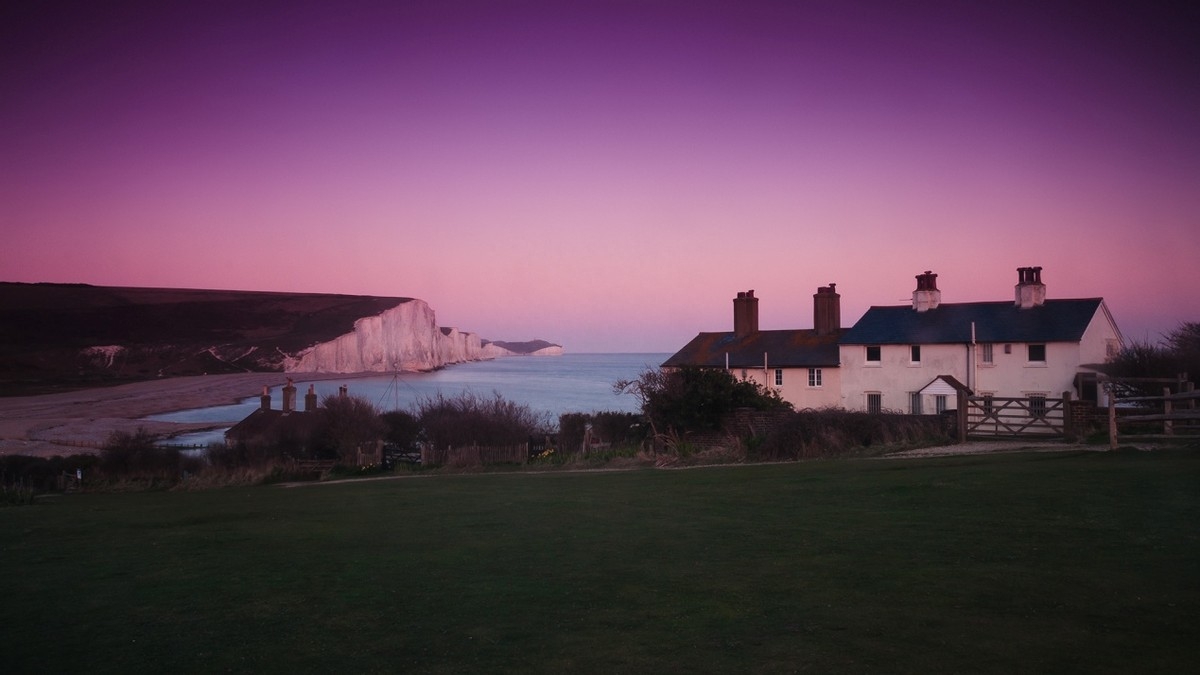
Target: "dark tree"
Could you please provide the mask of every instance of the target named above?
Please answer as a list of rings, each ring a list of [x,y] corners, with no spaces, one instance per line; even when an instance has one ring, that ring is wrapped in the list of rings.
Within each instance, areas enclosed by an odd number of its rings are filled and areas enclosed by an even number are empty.
[[[360,446],[374,443],[384,437],[387,429],[374,405],[361,397],[350,395],[325,396],[321,403],[322,415],[315,433],[316,445],[319,455],[338,459],[344,463],[353,464],[356,460],[356,454]]]
[[[644,416],[658,433],[716,430],[728,414],[739,408],[762,410],[790,409],[791,405],[782,399],[777,392],[752,381],[737,379],[726,370],[685,367],[677,369],[646,370],[635,380],[618,381],[614,386],[614,391],[632,394],[638,398]]]

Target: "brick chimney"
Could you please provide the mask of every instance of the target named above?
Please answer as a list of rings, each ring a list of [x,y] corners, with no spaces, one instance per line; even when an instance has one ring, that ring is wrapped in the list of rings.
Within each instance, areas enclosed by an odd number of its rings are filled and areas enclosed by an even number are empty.
[[[263,410],[271,410],[271,398],[268,387],[264,385],[260,399],[260,408]]]
[[[317,408],[317,396],[314,385],[310,384],[308,391],[305,396],[304,402],[305,406],[305,412],[314,412]]]
[[[296,389],[291,378],[288,378],[286,386],[282,390],[283,394],[282,409],[284,413],[289,413],[295,410],[296,396]]]
[[[1017,269],[1019,278],[1018,283],[1015,287],[1015,304],[1022,309],[1026,309],[1043,305],[1046,297],[1046,287],[1040,276],[1042,267],[1023,267]]]
[[[815,333],[819,335],[828,335],[836,333],[840,328],[840,296],[835,290],[835,284],[831,283],[826,287],[819,287],[813,297],[814,301],[813,310]]]
[[[937,274],[927,270],[922,274],[916,275],[917,287],[912,296],[913,307],[918,313],[937,308],[940,303],[941,295],[936,285]]]
[[[734,300],[734,332],[736,337],[741,338],[759,331],[758,307],[758,299],[754,297],[754,290],[739,292]]]

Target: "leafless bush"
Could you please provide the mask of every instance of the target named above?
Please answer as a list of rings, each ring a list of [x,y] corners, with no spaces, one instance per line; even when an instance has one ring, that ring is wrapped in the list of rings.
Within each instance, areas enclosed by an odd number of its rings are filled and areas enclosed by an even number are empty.
[[[496,392],[490,397],[481,397],[469,392],[450,397],[440,394],[417,402],[417,415],[427,441],[437,447],[459,447],[471,445],[499,446],[526,443],[531,436],[544,435],[549,426],[548,415],[534,412],[529,406],[509,401]]]

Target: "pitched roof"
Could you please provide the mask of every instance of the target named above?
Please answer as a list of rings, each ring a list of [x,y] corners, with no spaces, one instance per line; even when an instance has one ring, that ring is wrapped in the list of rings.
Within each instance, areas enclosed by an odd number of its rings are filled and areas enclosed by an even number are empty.
[[[260,407],[225,432],[226,439],[241,441],[249,441],[282,435],[308,436],[316,426],[319,416],[318,412],[293,411],[288,413],[275,409],[265,410]]]
[[[1102,298],[1047,300],[1040,306],[1022,309],[1011,302],[945,303],[924,312],[917,312],[910,306],[871,307],[856,324],[842,335],[841,344],[907,344],[968,343],[971,339],[971,324],[975,325],[976,342],[1078,342],[1103,302]]]
[[[939,375],[926,385],[919,390],[920,394],[929,392],[936,393],[942,390],[948,389],[957,392],[964,392],[969,395],[974,392],[954,377],[950,375]],[[938,386],[939,382],[944,383],[945,386]]]
[[[727,354],[729,367],[743,368],[763,367],[765,353],[768,367],[835,367],[839,365],[838,334],[818,335],[814,329],[757,331],[739,338],[732,332],[701,333],[661,365],[665,367],[698,366],[705,367],[725,367]]]

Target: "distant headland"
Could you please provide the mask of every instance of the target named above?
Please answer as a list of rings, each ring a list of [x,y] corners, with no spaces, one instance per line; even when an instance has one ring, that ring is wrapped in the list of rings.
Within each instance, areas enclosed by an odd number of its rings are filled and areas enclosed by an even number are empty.
[[[33,394],[167,377],[209,374],[259,372],[334,373],[425,371],[455,363],[518,355],[562,355],[562,346],[543,340],[512,342],[484,340],[474,333],[437,325],[435,311],[421,299],[330,294],[92,286],[83,284],[25,283],[0,282],[0,393],[7,395]]]

